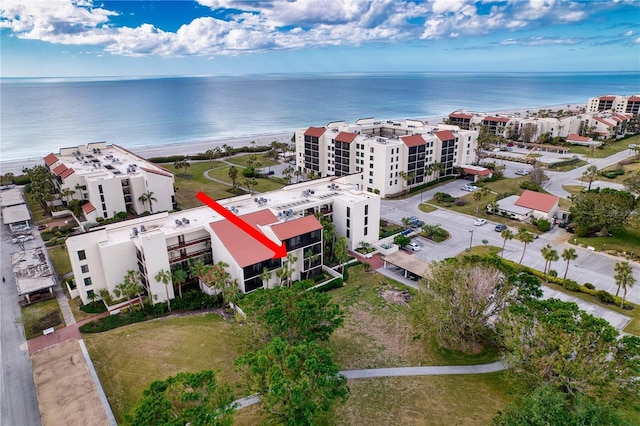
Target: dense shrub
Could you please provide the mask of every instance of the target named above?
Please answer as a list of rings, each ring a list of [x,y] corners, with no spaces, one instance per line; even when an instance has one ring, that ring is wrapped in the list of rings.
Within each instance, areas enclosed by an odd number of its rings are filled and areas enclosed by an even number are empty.
[[[552,269],[550,269],[548,273],[549,275],[553,277],[557,277],[558,276],[558,272],[556,270]]]
[[[611,179],[615,179],[616,177],[620,175],[624,175],[624,170],[610,170],[608,171],[604,171],[600,172],[600,175],[607,178]]]
[[[438,202],[451,203],[455,201],[454,197],[447,193],[439,192],[438,192],[434,195],[434,199]]]
[[[245,177],[250,178],[255,177],[259,177],[259,173],[255,171],[254,167],[245,167],[242,172]]]
[[[462,198],[459,198],[455,199],[454,205],[459,206],[465,206],[467,204],[466,201]]]
[[[330,291],[330,290],[343,287],[343,282],[342,278],[335,278],[324,285],[316,288],[315,287],[313,291],[324,292]]]
[[[211,296],[196,290],[191,290],[185,293],[184,293],[182,298],[177,298],[172,301],[172,309],[197,310],[211,308],[218,308],[222,306],[222,301],[221,296],[217,295],[215,296]]]
[[[572,280],[568,279],[566,279],[563,284],[562,284],[564,288],[570,291],[580,291],[580,285],[576,282]]]
[[[603,303],[614,304],[615,300],[614,295],[611,294],[604,290],[599,290],[596,294],[597,298]]]
[[[548,164],[548,168],[552,169],[555,168],[563,166],[568,165],[574,164],[580,161],[579,157],[574,155],[571,159],[554,162]]]
[[[148,317],[142,312],[138,310],[136,311],[131,311],[125,314],[110,315],[87,323],[79,327],[81,332],[86,333],[98,333],[114,329],[122,326],[139,322],[145,321]]]
[[[584,287],[588,289],[594,290],[595,288],[595,286],[591,283],[588,282],[584,284]]]
[[[107,310],[105,305],[101,300],[99,301],[94,301],[84,305],[80,306],[80,310],[81,310],[87,313],[91,313],[95,314],[104,312]]]
[[[539,185],[533,183],[533,182],[526,180],[527,181],[523,181],[520,185],[520,188],[527,190],[535,191],[536,192],[540,192],[541,188]]]
[[[551,225],[550,222],[544,219],[539,219],[536,224],[537,228],[542,232],[546,232],[550,229]]]
[[[21,175],[17,176],[14,176],[12,180],[12,183],[16,185],[27,185],[31,183],[31,182],[30,178],[26,175]]]

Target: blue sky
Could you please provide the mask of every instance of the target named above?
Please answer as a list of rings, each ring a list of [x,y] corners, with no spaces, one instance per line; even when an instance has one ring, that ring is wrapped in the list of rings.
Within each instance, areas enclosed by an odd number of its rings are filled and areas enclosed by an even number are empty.
[[[442,0],[420,1],[390,0],[288,0],[260,1],[213,0],[179,1],[3,0],[0,4],[1,77],[201,75],[240,75],[264,73],[361,73],[384,72],[564,72],[587,71],[640,71],[640,0],[597,1],[541,0],[506,0],[498,1]]]

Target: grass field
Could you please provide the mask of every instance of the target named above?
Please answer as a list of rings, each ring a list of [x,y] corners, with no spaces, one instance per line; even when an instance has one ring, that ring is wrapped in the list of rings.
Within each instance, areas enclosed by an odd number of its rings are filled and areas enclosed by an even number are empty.
[[[596,180],[621,184],[624,184],[624,180],[630,177],[632,173],[640,171],[640,159],[635,163],[622,166],[622,169],[625,173],[622,175],[617,176],[613,179],[612,179],[599,175],[596,178]],[[613,170],[617,170],[617,165],[612,165],[601,170],[604,171]]]
[[[603,158],[628,149],[629,144],[640,144],[640,136],[636,135],[628,138],[618,140],[610,144],[605,144],[601,150],[597,148],[592,151],[588,147],[575,145],[571,147],[570,154],[575,154],[584,155],[590,158]]]
[[[28,340],[42,335],[42,330],[52,327],[58,328],[65,326],[62,314],[59,307],[57,300],[54,298],[49,300],[37,302],[22,308],[22,316],[21,321],[24,328],[26,339]]]
[[[48,254],[55,271],[58,278],[62,278],[66,274],[72,271],[70,260],[68,254],[67,249],[60,246],[56,246],[47,248]]]
[[[239,324],[227,323],[212,314],[168,319],[136,324],[100,334],[87,334],[83,336],[118,421],[141,399],[141,392],[150,383],[181,371],[197,371],[209,368],[220,370],[220,378],[232,384],[237,395],[243,396],[242,379],[232,365],[232,360],[247,348]],[[350,280],[346,286],[329,294],[346,310],[345,326],[332,337],[329,343],[335,352],[341,369],[387,366],[463,364],[491,362],[497,358],[493,351],[472,356],[438,350],[432,341],[419,338],[411,326],[409,306],[389,303],[380,294],[380,290],[404,287],[376,273],[366,273],[361,266],[349,270]],[[348,383],[353,393],[345,406],[339,407],[330,416],[338,424],[388,425],[391,415],[397,415],[395,424],[424,424],[424,419],[432,417],[443,424],[484,425],[510,398],[505,389],[505,383],[501,373],[478,376],[433,377],[353,380]],[[253,425],[261,422],[261,412],[255,407],[237,414],[235,425]]]

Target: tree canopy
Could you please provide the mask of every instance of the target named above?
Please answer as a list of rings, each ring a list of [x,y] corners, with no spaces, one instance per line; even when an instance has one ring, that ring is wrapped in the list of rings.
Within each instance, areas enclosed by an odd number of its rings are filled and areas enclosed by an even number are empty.
[[[229,386],[218,384],[214,371],[206,370],[196,373],[184,372],[168,378],[163,381],[156,381],[143,391],[143,400],[133,409],[131,414],[126,417],[127,423],[133,426],[183,426],[187,424],[194,426],[229,426],[233,424],[233,413],[235,412],[234,399]]]
[[[607,235],[608,231],[613,231],[624,228],[628,219],[636,206],[636,199],[630,192],[617,190],[608,188],[596,188],[591,190],[578,193],[573,196],[572,203],[570,210],[572,221],[576,224],[575,231],[576,235],[583,236],[598,232],[602,235]]]

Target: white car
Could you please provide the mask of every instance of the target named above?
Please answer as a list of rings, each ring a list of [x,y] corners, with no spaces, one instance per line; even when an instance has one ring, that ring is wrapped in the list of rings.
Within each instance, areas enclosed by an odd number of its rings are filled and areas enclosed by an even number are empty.
[[[22,235],[12,239],[12,243],[23,243],[29,240],[34,240],[34,237],[31,235]]]
[[[420,251],[421,247],[416,243],[412,241],[406,247],[407,249],[412,251],[415,252]]]
[[[475,220],[474,225],[477,226],[481,226],[487,223],[488,222],[484,219],[479,218]]]
[[[515,173],[516,175],[525,176],[529,174],[530,172],[527,170],[517,170]]]
[[[472,192],[476,191],[478,188],[477,186],[470,184],[465,184],[461,189],[465,191]]]

